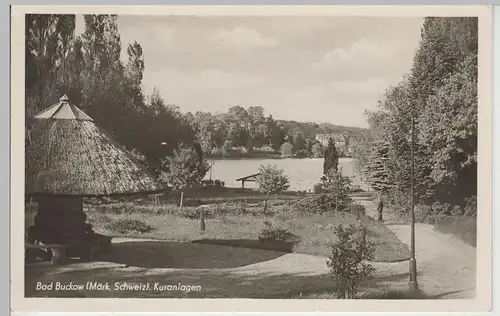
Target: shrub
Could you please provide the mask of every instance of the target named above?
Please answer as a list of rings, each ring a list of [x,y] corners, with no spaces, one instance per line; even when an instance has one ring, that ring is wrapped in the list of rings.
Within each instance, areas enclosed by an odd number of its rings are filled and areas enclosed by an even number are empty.
[[[258,235],[259,240],[279,240],[284,241],[289,240],[295,236],[292,232],[285,228],[273,227],[271,223],[269,221],[265,221],[264,223],[265,227],[259,232],[259,237]]]
[[[337,294],[337,298],[354,298],[358,293],[358,287],[360,282],[370,277],[375,270],[372,265],[365,262],[373,259],[373,249],[371,244],[362,237],[360,238],[357,233],[364,230],[364,227],[357,228],[352,224],[346,227],[340,224],[334,229],[337,239],[336,243],[332,246],[332,254],[327,262],[327,266],[330,268],[330,272],[336,280]]]
[[[467,199],[466,198],[463,215],[465,216],[469,216],[476,217],[477,215],[477,196],[473,196]]]
[[[256,178],[257,185],[260,192],[266,194],[265,202],[264,207],[264,214],[267,210],[268,204],[268,199],[270,194],[279,194],[285,192],[289,187],[289,180],[287,175],[285,175],[283,169],[279,169],[275,164],[275,166],[267,165],[261,165],[259,168],[259,173]]]
[[[300,150],[295,153],[295,157],[300,158],[305,158],[309,156],[309,154],[307,150],[301,149],[303,150]]]
[[[195,199],[184,200],[184,206],[189,207],[197,207],[203,205],[203,202],[201,200]]]
[[[352,203],[349,207],[349,212],[357,216],[361,216],[365,215],[366,211],[366,207],[363,205],[356,203]]]
[[[454,207],[451,205],[452,204],[435,202],[431,205],[432,211],[433,214],[438,215],[452,215],[453,213]]]
[[[424,223],[428,223],[432,224],[435,220],[435,216],[431,207],[427,205],[416,205],[415,208],[415,221],[418,222]]]
[[[182,210],[182,211],[178,213],[178,216],[189,219],[193,220],[196,219],[200,219],[201,211],[205,212],[204,213],[204,218],[206,219],[210,219],[215,217],[217,212],[217,216],[221,216],[225,215],[225,214],[224,210],[218,207],[218,205],[217,204],[216,208],[186,208]]]
[[[441,216],[436,222],[434,227],[438,231],[446,234],[450,234],[470,245],[476,247],[477,237],[477,222],[475,217],[459,216],[460,217],[450,216]]]
[[[325,191],[323,187],[323,184],[322,183],[318,183],[314,185],[314,193],[318,194],[320,193],[324,193]]]
[[[341,211],[347,208],[350,204],[352,200],[349,195],[349,193],[351,190],[351,180],[349,177],[343,176],[343,171],[341,167],[339,170],[330,170],[321,180],[322,187],[325,192],[333,199],[334,203],[334,210]]]
[[[475,195],[473,197],[466,199],[464,205],[462,206],[436,202],[431,205],[415,205],[415,220],[418,222],[433,224],[443,218],[452,217],[459,217],[466,216],[475,217],[477,214],[477,199]]]
[[[200,184],[202,188],[220,188],[218,189],[225,187],[225,182],[220,180],[202,180]]]
[[[225,187],[225,183],[224,181],[216,180],[215,179],[214,184],[216,188],[220,188]]]
[[[140,220],[128,219],[120,219],[105,225],[105,228],[122,234],[131,233],[129,232],[146,233],[152,231],[153,227]]]
[[[351,204],[351,199],[341,199],[337,198],[333,195],[328,193],[323,193],[321,194],[316,194],[316,195],[304,198],[294,203],[293,206],[297,211],[303,214],[320,214],[326,212],[335,211],[336,207],[338,211],[347,211]]]

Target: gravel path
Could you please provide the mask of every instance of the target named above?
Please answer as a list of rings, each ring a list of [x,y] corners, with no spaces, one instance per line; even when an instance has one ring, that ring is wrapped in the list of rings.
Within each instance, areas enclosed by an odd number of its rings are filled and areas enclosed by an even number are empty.
[[[415,255],[417,262],[417,280],[419,284],[419,288],[429,295],[439,298],[475,298],[476,272],[476,249],[451,235],[443,234],[434,230],[432,225],[417,223],[415,227]],[[410,247],[410,225],[387,224],[389,228],[394,232],[399,239]],[[408,263],[404,262],[403,267],[399,264],[378,266],[379,272],[389,274],[408,273]],[[359,199],[355,202],[365,205],[367,215],[373,218],[377,218],[376,203],[368,199]],[[389,213],[383,215],[386,222],[394,222]],[[407,287],[406,283],[399,285]]]
[[[415,254],[417,262],[417,279],[420,288],[427,294],[441,297],[452,298],[475,298],[476,271],[476,249],[451,235],[446,235],[435,231],[432,225],[422,224],[416,224],[415,229]],[[410,244],[410,225],[393,225],[389,226],[401,241]]]

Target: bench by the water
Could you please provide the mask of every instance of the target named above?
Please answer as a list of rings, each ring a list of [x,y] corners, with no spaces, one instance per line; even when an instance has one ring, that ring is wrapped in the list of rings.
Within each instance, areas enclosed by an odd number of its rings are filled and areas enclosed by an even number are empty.
[[[242,187],[244,190],[245,186],[245,182],[256,182],[257,178],[257,176],[261,173],[257,173],[248,176],[237,179],[235,180],[237,181],[241,181]]]

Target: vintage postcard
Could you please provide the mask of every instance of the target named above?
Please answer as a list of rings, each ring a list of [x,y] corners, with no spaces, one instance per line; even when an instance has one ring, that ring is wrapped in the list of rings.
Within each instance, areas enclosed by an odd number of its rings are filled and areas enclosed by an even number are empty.
[[[488,311],[492,304],[491,238],[492,28],[491,6],[221,6],[13,6],[12,11],[12,222],[12,310],[17,311],[97,312],[102,311],[271,311]]]

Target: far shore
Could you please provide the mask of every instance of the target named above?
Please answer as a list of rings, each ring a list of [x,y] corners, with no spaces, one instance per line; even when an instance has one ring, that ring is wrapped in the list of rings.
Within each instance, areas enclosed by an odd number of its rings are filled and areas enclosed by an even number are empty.
[[[211,156],[206,154],[205,158],[208,160],[229,160],[252,159],[256,159],[254,160],[263,159],[274,159],[278,160],[283,159],[296,159],[300,160],[311,159],[322,159],[325,157],[308,157],[288,156],[284,156],[277,154],[270,154],[266,155],[260,154],[255,154],[249,153],[251,154],[231,155],[227,156],[215,155]],[[340,156],[339,159],[352,159],[352,157],[344,156]]]

